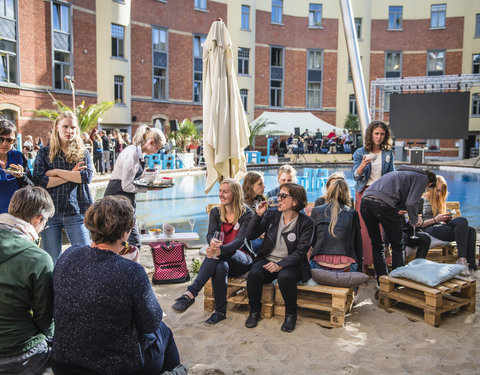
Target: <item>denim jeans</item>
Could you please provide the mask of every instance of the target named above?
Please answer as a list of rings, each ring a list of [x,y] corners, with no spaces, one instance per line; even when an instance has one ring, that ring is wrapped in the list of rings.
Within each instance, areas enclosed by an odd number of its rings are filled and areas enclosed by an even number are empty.
[[[375,271],[377,278],[383,275],[387,275],[388,271],[385,259],[385,251],[380,228],[380,223],[386,233],[392,247],[392,269],[399,267],[404,265],[404,247],[402,221],[401,217],[398,213],[398,210],[382,202],[377,201],[373,201],[363,198],[361,202],[360,211],[370,238],[372,246],[372,252]]]
[[[226,315],[226,307],[227,303],[226,299],[227,289],[227,276],[239,276],[249,271],[253,259],[248,255],[238,249],[228,260],[205,258],[201,266],[198,274],[194,281],[187,289],[191,293],[196,297],[207,281],[212,277],[212,286],[215,302],[215,311]]]
[[[67,235],[71,245],[85,246],[90,244],[90,235],[83,222],[84,216],[83,214],[75,214],[71,215],[61,214],[56,214],[48,220],[46,226],[47,228],[41,232],[42,244],[42,248],[51,255],[54,265],[57,262],[62,250],[62,230],[65,229]]]
[[[313,260],[314,259],[310,260],[310,265],[312,269],[326,269],[326,268],[320,265],[315,261]],[[357,272],[358,268],[358,264],[357,263],[353,263],[350,265],[350,269],[349,272]],[[333,268],[328,268],[329,271],[336,272],[343,272],[343,269],[333,270],[331,269]]]

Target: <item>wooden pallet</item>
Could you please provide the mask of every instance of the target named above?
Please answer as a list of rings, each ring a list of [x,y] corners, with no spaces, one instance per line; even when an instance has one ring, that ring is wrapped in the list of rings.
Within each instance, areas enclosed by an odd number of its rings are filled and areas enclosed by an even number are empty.
[[[417,320],[422,320],[421,315],[423,311],[423,320],[428,324],[435,326],[439,326],[442,313],[462,308],[471,313],[475,312],[476,281],[467,279],[463,277],[458,276],[440,284],[435,287],[430,287],[426,285],[402,278],[396,278],[388,276],[381,276],[380,281],[379,306],[383,308],[388,312],[395,311],[401,312],[410,319]],[[414,311],[407,310],[410,307],[415,307]]]
[[[298,297],[297,296],[298,315],[298,319],[311,321],[325,327],[331,328],[338,327],[343,327],[345,323],[345,315],[350,312],[353,304],[354,294],[354,288],[343,288],[319,285],[317,286],[297,285]],[[285,316],[285,305],[278,284],[276,284],[274,314],[280,316]]]
[[[228,278],[227,295],[227,302],[233,304],[248,305],[249,302],[246,287],[246,278]],[[273,284],[263,284],[262,303],[261,318],[268,319],[273,316],[274,296],[274,288]],[[210,311],[214,310],[215,305],[211,280],[209,280],[204,287],[204,310]]]

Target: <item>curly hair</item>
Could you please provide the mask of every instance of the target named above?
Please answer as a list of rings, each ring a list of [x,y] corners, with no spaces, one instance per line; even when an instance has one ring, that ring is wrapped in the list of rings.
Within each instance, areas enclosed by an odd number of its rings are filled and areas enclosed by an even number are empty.
[[[369,152],[373,151],[373,146],[374,146],[373,142],[372,133],[376,128],[381,127],[385,132],[385,137],[380,147],[381,150],[390,150],[393,145],[392,135],[390,130],[388,126],[384,122],[380,121],[372,121],[367,128],[365,134],[364,149]]]
[[[84,224],[89,231],[92,239],[96,244],[103,243],[114,243],[121,238],[122,234],[126,232],[130,232],[135,223],[134,210],[132,205],[127,197],[119,195],[117,196],[108,196],[93,203],[88,209],[84,217]]]
[[[54,123],[50,140],[50,147],[49,158],[52,163],[54,159],[61,151],[61,146],[58,128],[57,128],[64,119],[70,118],[77,128],[75,136],[68,146],[68,149],[65,155],[67,162],[71,164],[75,164],[83,160],[85,153],[85,149],[84,144],[81,138],[80,130],[78,126],[78,121],[74,113],[70,111],[64,111],[58,115]]]

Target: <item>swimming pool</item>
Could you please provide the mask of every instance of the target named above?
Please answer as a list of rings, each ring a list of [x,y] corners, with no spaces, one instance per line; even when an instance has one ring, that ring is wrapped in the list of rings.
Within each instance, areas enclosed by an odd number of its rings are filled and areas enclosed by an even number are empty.
[[[218,203],[218,183],[208,194],[204,194],[205,180],[205,174],[189,175],[175,178],[175,184],[174,188],[157,191],[151,191],[137,196],[137,216],[139,221],[145,221],[148,228],[161,228],[162,224],[167,222],[173,224],[178,232],[191,231],[188,221],[190,217],[195,217],[195,225],[194,230],[199,233],[200,239],[199,243],[205,243],[208,224],[208,217],[205,207],[211,203]],[[452,201],[460,201],[462,215],[468,219],[471,225],[480,231],[480,173],[453,171],[435,170],[437,174],[442,175],[447,181],[450,193],[448,199]],[[277,186],[277,169],[263,169],[266,188],[265,192]],[[349,186],[353,187],[354,183],[352,178],[351,167],[341,167],[337,168],[329,168],[330,172],[341,171],[345,173]],[[307,192],[309,202],[313,201],[323,193],[320,191]],[[94,190],[95,199],[100,199],[103,195],[104,189]],[[297,169],[299,176],[303,175],[303,168]]]

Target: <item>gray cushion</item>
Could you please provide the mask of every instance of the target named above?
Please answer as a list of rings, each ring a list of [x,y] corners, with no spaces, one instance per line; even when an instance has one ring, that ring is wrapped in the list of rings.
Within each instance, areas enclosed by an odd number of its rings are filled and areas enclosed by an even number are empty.
[[[342,287],[356,287],[366,282],[370,278],[366,274],[359,272],[337,272],[320,269],[312,269],[312,279],[320,285],[324,285]]]

